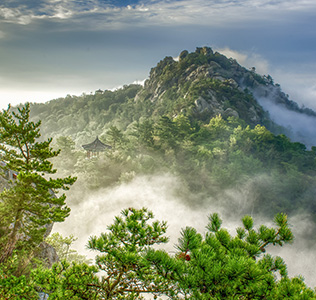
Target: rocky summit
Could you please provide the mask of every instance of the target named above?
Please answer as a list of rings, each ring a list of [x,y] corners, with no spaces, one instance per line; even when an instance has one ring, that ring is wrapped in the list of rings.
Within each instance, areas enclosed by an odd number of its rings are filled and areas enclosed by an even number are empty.
[[[115,125],[124,131],[134,122],[146,118],[157,120],[164,115],[173,118],[181,114],[206,124],[215,116],[220,115],[225,119],[229,117],[237,117],[252,127],[258,124],[266,126],[269,130],[276,134],[284,133],[294,141],[302,142],[309,147],[316,144],[316,140],[307,129],[316,126],[316,113],[308,108],[301,107],[282,91],[280,85],[274,82],[270,75],[261,75],[257,73],[255,67],[248,69],[240,65],[235,59],[229,58],[207,47],[201,47],[190,53],[184,49],[177,58],[167,56],[154,67],[150,71],[149,77],[143,86],[133,84],[114,91],[98,89],[94,94],[77,96],[69,96],[54,100],[44,104],[33,104],[31,114],[35,120],[46,120],[42,130],[43,136],[71,136],[77,143],[84,143],[88,136],[102,135],[110,126]],[[311,125],[297,127],[301,122],[294,124],[289,117],[285,123],[282,114],[292,114],[291,117],[296,119],[308,117]]]
[[[153,105],[153,116],[165,114],[172,116],[180,114],[186,114],[207,122],[213,117],[220,114],[224,119],[231,116],[241,118],[248,124],[252,126],[259,124],[264,125],[276,134],[283,133],[298,141],[308,144],[312,144],[310,134],[305,132],[305,128],[290,128],[289,124],[282,122],[282,116],[270,116],[269,111],[272,107],[276,107],[283,113],[299,114],[299,117],[309,116],[311,122],[316,124],[316,113],[308,108],[301,107],[295,102],[289,99],[288,95],[283,92],[279,84],[275,83],[270,75],[261,75],[257,73],[255,67],[248,69],[240,65],[235,59],[229,58],[207,47],[202,47],[191,53],[185,50],[181,52],[178,58],[167,57],[160,61],[157,66],[151,69],[149,78],[145,83],[144,88],[139,91],[135,98],[136,103],[150,101]]]

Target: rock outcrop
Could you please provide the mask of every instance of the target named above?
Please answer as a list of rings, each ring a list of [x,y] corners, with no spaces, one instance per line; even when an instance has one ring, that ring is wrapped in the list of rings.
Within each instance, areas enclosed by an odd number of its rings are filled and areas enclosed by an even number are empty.
[[[185,50],[180,53],[178,61],[169,56],[160,61],[155,68],[151,69],[149,78],[145,83],[144,87],[135,97],[136,103],[149,101],[152,108],[152,116],[168,115],[175,116],[181,113],[191,115],[207,123],[213,117],[220,114],[225,119],[231,117],[240,118],[253,127],[257,124],[265,125],[268,129],[277,134],[284,133],[296,140],[306,143],[306,139],[296,137],[305,135],[297,132],[296,136],[292,135],[287,126],[283,125],[280,118],[270,117],[269,110],[271,104],[276,105],[285,111],[291,111],[310,116],[314,118],[316,114],[313,110],[306,108],[301,108],[283,92],[278,84],[274,84],[273,79],[268,75],[263,76],[256,73],[255,68],[247,69],[238,64],[236,60],[224,56],[208,47],[202,47],[191,53]]]
[[[59,261],[59,258],[57,253],[54,247],[47,243],[47,242],[44,241],[39,245],[38,250],[35,256],[37,258],[44,262],[46,267],[50,268],[54,263]]]
[[[242,67],[234,59],[229,59],[207,47],[199,48],[194,52],[182,51],[179,56],[179,61],[174,60],[172,57],[167,57],[158,63],[156,67],[151,69],[150,76],[146,82],[143,90],[141,90],[135,98],[135,101],[149,101],[157,106],[157,112],[167,114],[176,115],[181,112],[191,113],[206,121],[220,113],[224,118],[233,117],[240,117],[250,124],[264,123],[267,117],[263,109],[251,94],[250,90],[245,90],[245,81],[254,89],[261,84],[255,78],[260,76]]]

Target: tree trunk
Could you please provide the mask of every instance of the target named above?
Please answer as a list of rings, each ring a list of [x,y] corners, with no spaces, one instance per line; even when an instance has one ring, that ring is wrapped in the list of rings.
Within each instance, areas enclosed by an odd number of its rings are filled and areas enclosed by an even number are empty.
[[[16,238],[12,239],[11,237],[4,247],[3,251],[0,257],[0,264],[5,262],[12,254],[16,244],[17,240]]]

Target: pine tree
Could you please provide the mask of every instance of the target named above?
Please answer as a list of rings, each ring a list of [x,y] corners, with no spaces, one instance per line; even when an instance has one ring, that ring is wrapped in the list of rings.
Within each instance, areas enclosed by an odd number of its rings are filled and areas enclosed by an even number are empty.
[[[50,146],[52,139],[45,141],[39,141],[41,120],[35,123],[29,120],[30,112],[30,106],[28,103],[14,113],[10,106],[0,114],[0,152],[2,164],[1,166],[3,174],[14,171],[16,178],[9,189],[5,189],[0,195],[0,246],[1,252],[0,259],[0,263],[7,261],[16,250],[22,249],[31,253],[38,244],[43,241],[46,230],[54,222],[62,222],[69,215],[70,209],[65,203],[66,198],[65,194],[59,195],[59,190],[68,190],[70,185],[74,183],[76,179],[72,177],[60,178],[51,178],[50,175],[57,172],[49,160],[59,154],[59,151],[53,151]]]
[[[121,130],[120,130],[115,126],[111,126],[109,130],[107,132],[108,139],[114,151],[115,150],[123,146],[126,142],[124,135]]]
[[[153,213],[146,208],[138,209],[130,208],[122,211],[120,216],[116,217],[114,223],[108,227],[109,232],[102,233],[100,237],[90,237],[88,244],[88,249],[101,252],[96,258],[96,263],[100,270],[105,272],[106,276],[101,279],[98,286],[99,292],[103,299],[141,299],[141,293],[160,293],[164,285],[163,281],[156,281],[157,276],[145,258],[145,253],[155,245],[168,242],[168,238],[164,236],[167,228],[166,223],[157,221],[150,222],[153,217]]]
[[[181,235],[176,246],[178,253],[170,254],[161,247],[168,239],[164,236],[167,228],[166,222],[152,221],[153,213],[145,208],[139,209],[129,208],[122,211],[120,216],[115,217],[114,223],[108,227],[108,231],[97,237],[91,237],[87,248],[101,252],[96,258],[96,265],[92,267],[85,264],[74,263],[70,265],[65,262],[55,264],[51,270],[38,269],[32,272],[33,282],[52,299],[144,299],[143,293],[151,294],[153,300],[161,296],[165,299],[190,299],[195,300],[240,299],[275,300],[288,299],[299,300],[316,299],[315,290],[307,287],[301,277],[288,278],[287,269],[282,257],[274,257],[265,253],[267,246],[271,244],[282,245],[293,241],[293,236],[288,224],[287,216],[283,214],[277,214],[274,220],[275,226],[269,227],[263,225],[256,227],[251,216],[245,216],[242,220],[242,227],[236,228],[236,235],[232,235],[225,229],[221,227],[222,221],[217,213],[210,215],[206,234],[203,236],[191,227],[187,227],[181,231]],[[94,276],[99,269],[104,276],[100,278]]]

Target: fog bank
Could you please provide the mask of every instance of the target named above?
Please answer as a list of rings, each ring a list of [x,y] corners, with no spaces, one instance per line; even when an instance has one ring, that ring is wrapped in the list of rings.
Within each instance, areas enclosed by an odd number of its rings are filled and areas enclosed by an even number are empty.
[[[114,217],[120,214],[121,210],[130,207],[138,208],[146,207],[153,211],[155,219],[168,221],[168,227],[167,234],[170,238],[170,242],[164,247],[171,253],[175,252],[174,245],[178,240],[181,228],[191,226],[197,229],[200,233],[204,234],[209,215],[215,212],[219,213],[223,220],[223,227],[228,229],[231,234],[235,234],[235,228],[241,225],[241,218],[247,207],[251,206],[250,199],[252,198],[251,191],[247,190],[248,182],[239,190],[230,190],[225,193],[224,199],[214,199],[210,196],[194,205],[188,205],[183,199],[183,187],[181,181],[169,174],[164,175],[135,177],[132,181],[113,188],[100,190],[87,195],[83,193],[76,192],[68,196],[68,204],[72,210],[70,216],[62,223],[54,225],[54,232],[59,232],[64,236],[72,234],[79,238],[73,246],[80,254],[84,254],[91,258],[96,254],[85,248],[90,235],[98,235],[106,230],[108,225],[112,224]],[[287,263],[290,276],[303,275],[308,286],[316,286],[316,279],[313,273],[315,268],[316,254],[313,250],[315,241],[307,241],[303,236],[310,231],[312,222],[308,216],[299,216],[290,219],[296,239],[292,245],[282,247],[270,247],[269,252],[280,255]],[[254,216],[255,225],[267,224],[272,225],[271,220],[258,216]],[[198,199],[199,195],[194,195]]]
[[[309,149],[312,146],[316,145],[316,136],[315,132],[316,124],[316,117],[294,111],[287,109],[284,105],[280,104],[276,104],[272,99],[262,97],[257,99],[259,103],[265,110],[269,112],[270,117],[273,122],[284,127],[288,130],[288,134],[291,140],[295,142],[299,142],[305,144]]]

